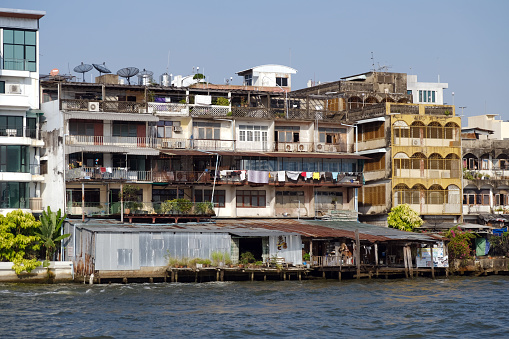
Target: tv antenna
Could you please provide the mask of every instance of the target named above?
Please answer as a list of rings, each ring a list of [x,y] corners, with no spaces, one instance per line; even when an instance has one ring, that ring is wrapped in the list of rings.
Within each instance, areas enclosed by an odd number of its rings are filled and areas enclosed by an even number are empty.
[[[127,68],[123,68],[117,71],[117,75],[119,76],[127,79],[129,86],[130,84],[130,78],[138,74],[139,73],[139,69],[135,67],[125,67]]]
[[[372,51],[371,53],[372,69],[373,72],[376,72],[374,58],[374,54]]]
[[[83,82],[85,82],[84,79],[84,74],[89,71],[93,69],[92,65],[88,64],[83,64],[85,63],[81,62],[82,63],[74,68],[74,72],[78,73],[82,73],[83,75]]]
[[[95,69],[99,71],[101,77],[102,73],[108,74],[106,73],[111,73],[111,71],[105,66],[105,62],[102,63],[104,64],[92,64]]]

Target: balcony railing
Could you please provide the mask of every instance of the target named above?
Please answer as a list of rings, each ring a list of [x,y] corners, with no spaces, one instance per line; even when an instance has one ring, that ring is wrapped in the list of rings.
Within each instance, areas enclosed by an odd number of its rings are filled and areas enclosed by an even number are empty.
[[[156,139],[151,137],[132,137],[110,136],[98,136],[76,135],[70,135],[66,137],[66,145],[98,145],[115,146],[133,148],[151,148],[155,147],[156,143]]]
[[[88,111],[109,112],[132,113],[146,113],[146,108],[144,103],[133,102],[127,101],[107,101],[99,100],[77,99],[61,99],[60,104],[61,105],[60,109],[64,111]]]
[[[1,129],[0,127],[0,136],[13,137],[25,137],[35,139],[37,138],[37,131],[36,129],[28,128],[6,128],[2,127]]]
[[[181,216],[210,216],[215,214],[211,204],[207,202],[182,202],[178,203],[166,202],[123,202],[124,214],[144,216],[156,215]],[[68,201],[66,212],[69,215],[80,215],[84,214],[90,216],[119,215],[121,212],[121,202],[116,202],[112,203],[106,202],[84,202],[84,204],[80,201]]]
[[[109,180],[113,181],[117,180],[120,181],[143,182],[152,182],[152,171],[141,171],[129,170],[125,168],[99,167],[80,167],[66,170],[66,181],[87,180]]]
[[[32,197],[30,198],[29,199],[29,206],[32,211],[42,211],[43,209],[42,202],[42,198],[38,197]]]

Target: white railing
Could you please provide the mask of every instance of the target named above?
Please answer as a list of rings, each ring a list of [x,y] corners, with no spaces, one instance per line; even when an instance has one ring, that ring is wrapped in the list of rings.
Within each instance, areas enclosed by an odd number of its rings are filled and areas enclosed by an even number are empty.
[[[187,104],[175,103],[165,103],[153,102],[149,102],[148,104],[149,110],[152,109],[154,113],[170,113],[171,115],[178,116],[188,116],[189,114],[189,109]]]
[[[66,139],[66,145],[96,145],[117,146],[134,148],[140,147],[144,148],[147,147],[149,148],[154,147],[155,142],[155,138],[149,137],[129,137],[107,136],[97,136],[75,135],[69,135]]]
[[[129,170],[125,168],[99,167],[80,167],[78,168],[70,169],[66,171],[66,180],[70,181],[87,179],[94,180],[123,180],[137,182],[152,181],[152,171],[139,171]]]

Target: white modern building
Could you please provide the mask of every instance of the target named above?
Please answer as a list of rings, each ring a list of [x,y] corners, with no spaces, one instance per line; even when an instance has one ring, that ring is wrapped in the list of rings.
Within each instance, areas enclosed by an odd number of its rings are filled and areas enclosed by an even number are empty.
[[[483,115],[473,116],[467,118],[467,128],[478,128],[493,131],[493,134],[488,135],[488,139],[500,140],[509,139],[509,121],[497,120],[496,117],[501,115],[495,114],[487,114]]]
[[[244,78],[243,82],[244,86],[267,87],[277,87],[284,88],[287,93],[291,90],[291,74],[296,74],[297,70],[287,66],[281,65],[269,64],[267,65],[263,65],[240,71],[236,73]]]
[[[39,129],[42,115],[39,109],[39,20],[45,15],[44,11],[25,10],[0,8],[0,129],[0,214],[4,214],[16,209],[20,209],[31,212],[42,212],[41,187],[44,178],[41,174],[41,150],[44,146]]]
[[[435,83],[429,82],[417,82],[417,75],[407,75],[407,94],[412,95],[412,103],[426,104],[433,103],[439,105],[443,105],[444,101],[443,90],[448,88],[448,83],[443,83],[439,82]]]

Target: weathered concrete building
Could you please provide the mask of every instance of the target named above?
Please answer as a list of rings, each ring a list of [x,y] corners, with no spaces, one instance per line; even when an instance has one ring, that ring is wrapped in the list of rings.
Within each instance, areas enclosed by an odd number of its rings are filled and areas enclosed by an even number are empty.
[[[328,104],[333,107],[337,107],[338,113],[346,123],[354,125],[357,130],[357,144],[358,154],[369,157],[364,163],[363,171],[365,184],[359,191],[359,204],[360,220],[376,224],[386,224],[387,214],[392,207],[404,203],[410,204],[413,209],[420,213],[424,220],[458,222],[461,217],[461,157],[460,118],[455,116],[454,106],[441,105],[434,103],[412,104],[412,96],[407,90],[407,75],[403,73],[390,73],[368,72],[295,92],[300,95],[324,94],[330,97]]]

